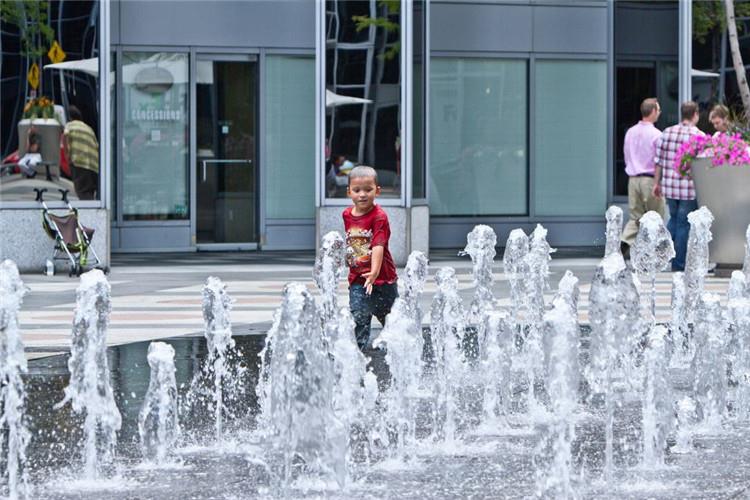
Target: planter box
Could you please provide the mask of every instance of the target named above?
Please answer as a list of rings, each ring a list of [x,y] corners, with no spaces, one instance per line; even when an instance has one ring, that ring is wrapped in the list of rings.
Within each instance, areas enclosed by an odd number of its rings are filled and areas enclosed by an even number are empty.
[[[692,162],[691,167],[699,206],[705,205],[713,214],[715,219],[712,225],[713,240],[710,244],[710,259],[719,265],[727,267],[741,266],[744,260],[746,231],[750,222],[750,165],[712,167],[710,158],[698,158]]]
[[[41,138],[41,154],[44,161],[53,164],[50,172],[53,178],[58,178],[60,174],[60,142],[63,128],[57,120],[37,118],[32,120],[28,119],[24,119],[18,122],[18,131],[19,145],[18,150],[21,157],[26,153],[26,145],[29,129],[33,126]]]

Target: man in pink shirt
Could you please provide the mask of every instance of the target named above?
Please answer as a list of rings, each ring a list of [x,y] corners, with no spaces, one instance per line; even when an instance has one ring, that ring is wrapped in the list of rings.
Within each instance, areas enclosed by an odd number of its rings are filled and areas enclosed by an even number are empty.
[[[628,129],[624,142],[624,156],[626,168],[626,172],[629,177],[628,189],[629,209],[629,219],[624,229],[621,237],[623,254],[628,258],[630,246],[635,242],[638,231],[640,218],[647,212],[653,210],[660,214],[663,219],[665,207],[663,198],[655,196],[653,192],[654,184],[656,149],[656,144],[662,133],[653,125],[659,118],[661,111],[657,98],[647,98],[641,104],[640,109],[642,117],[640,122]]]

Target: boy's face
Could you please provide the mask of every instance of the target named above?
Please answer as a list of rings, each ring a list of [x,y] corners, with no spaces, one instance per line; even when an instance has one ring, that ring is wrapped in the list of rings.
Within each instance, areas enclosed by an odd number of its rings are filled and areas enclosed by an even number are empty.
[[[349,179],[349,185],[347,189],[347,193],[357,209],[361,213],[369,211],[374,205],[375,198],[380,194],[381,190],[380,186],[376,185],[375,177],[358,177]]]

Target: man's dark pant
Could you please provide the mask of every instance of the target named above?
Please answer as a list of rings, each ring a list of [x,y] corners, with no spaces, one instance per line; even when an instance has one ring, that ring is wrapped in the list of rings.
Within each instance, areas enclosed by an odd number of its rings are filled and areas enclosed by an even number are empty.
[[[71,168],[73,182],[77,197],[81,200],[93,200],[97,199],[96,193],[97,194],[99,187],[99,174],[89,169],[82,168],[72,165]]]
[[[672,271],[684,271],[690,226],[687,218],[688,214],[698,208],[696,200],[680,200],[667,198],[667,202],[670,214],[670,218],[667,227],[673,239],[676,255],[672,262]]]
[[[355,322],[355,335],[360,350],[364,350],[367,346],[369,342],[370,332],[370,325],[373,314],[383,326],[386,317],[390,312],[393,304],[398,295],[397,283],[388,284],[373,286],[371,295],[365,294],[365,287],[360,284],[355,284],[351,285],[349,291],[350,309]]]

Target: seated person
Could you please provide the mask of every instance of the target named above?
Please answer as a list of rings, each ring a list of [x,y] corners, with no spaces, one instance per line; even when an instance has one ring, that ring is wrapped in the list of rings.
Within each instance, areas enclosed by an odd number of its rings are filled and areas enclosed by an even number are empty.
[[[21,172],[23,174],[28,178],[33,178],[36,174],[35,166],[41,162],[42,162],[41,149],[41,137],[36,132],[30,132],[28,139],[28,146],[26,154],[18,161],[17,165]]]

